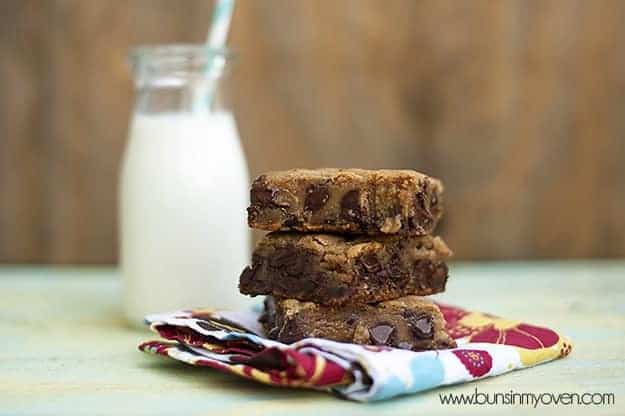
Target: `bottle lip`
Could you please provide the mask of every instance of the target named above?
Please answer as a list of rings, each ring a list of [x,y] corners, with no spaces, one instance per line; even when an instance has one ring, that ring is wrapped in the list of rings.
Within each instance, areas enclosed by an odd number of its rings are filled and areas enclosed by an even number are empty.
[[[131,50],[129,59],[134,76],[136,86],[141,87],[148,85],[157,86],[176,86],[183,85],[191,80],[197,80],[219,79],[229,73],[234,55],[229,48],[211,48],[204,44],[187,44],[177,43],[173,44],[147,45],[135,47]]]
[[[205,44],[177,43],[172,44],[168,44],[140,45],[131,49],[130,54],[130,58],[131,62],[135,63],[140,60],[145,59],[167,62],[194,61],[206,62],[220,56],[227,61],[232,59],[235,55],[230,48],[214,48],[210,47]]]

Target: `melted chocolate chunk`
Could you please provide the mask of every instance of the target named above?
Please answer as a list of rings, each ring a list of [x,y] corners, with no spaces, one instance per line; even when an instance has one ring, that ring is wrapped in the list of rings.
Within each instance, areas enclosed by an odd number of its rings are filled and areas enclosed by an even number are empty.
[[[330,297],[337,298],[344,298],[349,296],[353,293],[353,289],[350,288],[345,286],[332,286],[327,288],[327,293]]]
[[[402,276],[402,272],[401,259],[399,253],[395,252],[393,252],[393,253],[388,264],[388,273],[392,278],[396,279]]]
[[[424,193],[420,191],[421,192],[416,193],[415,198],[417,202],[417,206],[422,210],[425,212],[427,212],[426,201],[426,197]]]
[[[240,280],[250,281],[254,279],[256,273],[256,269],[249,266],[247,266],[243,271],[240,276]]]
[[[351,326],[355,324],[358,320],[359,318],[357,314],[352,313],[348,319],[346,320],[346,324]]]
[[[304,277],[300,286],[300,292],[304,295],[309,295],[312,293],[317,289],[318,285],[316,281],[311,278],[313,277]]]
[[[282,222],[282,226],[285,227],[293,227],[299,225],[299,221],[296,216],[292,215],[290,215]]]
[[[289,247],[285,247],[276,249],[275,254],[270,260],[271,266],[277,268],[287,267],[291,267],[298,262],[298,253],[295,248]]]
[[[441,286],[443,290],[448,277],[448,267],[444,262],[427,260],[418,260],[414,262],[413,274],[426,277],[428,277],[420,283],[425,287],[433,285]]]
[[[413,329],[417,330],[424,337],[430,338],[433,333],[432,329],[433,329],[431,318],[428,316],[423,316],[416,321],[413,327]]]
[[[434,270],[433,269],[433,273],[432,278],[434,279],[443,280],[441,279],[446,279],[448,273],[448,269],[445,263],[441,262],[434,262],[432,266]]]
[[[375,345],[387,345],[391,338],[391,336],[395,329],[393,326],[386,324],[380,324],[368,329],[371,339]]]
[[[308,274],[312,271],[313,254],[307,253],[303,253],[294,247],[284,247],[276,250],[276,254],[270,261],[270,265],[281,273],[290,277],[300,279],[306,278]]]
[[[257,220],[259,215],[259,211],[257,207],[252,205],[253,206],[248,207],[247,209],[248,217],[248,221],[252,221],[252,222]]]
[[[415,336],[420,339],[429,339],[433,337],[433,327],[432,318],[428,315],[422,314],[418,315],[411,311],[407,310],[403,312],[403,317],[407,320],[408,324],[412,331]]]
[[[327,185],[321,184],[311,184],[306,190],[306,197],[304,203],[304,208],[306,211],[315,212],[322,208],[325,205],[329,198],[329,190]]]
[[[410,220],[412,227],[425,232],[430,226],[434,220],[432,212],[430,210],[430,203],[428,203],[428,199],[429,199],[427,190],[428,182],[421,183],[421,190],[416,193],[414,200],[416,214],[415,217],[411,217]]]
[[[341,200],[341,218],[348,220],[355,220],[360,218],[360,190],[351,190],[345,194]]]
[[[374,253],[367,253],[359,257],[359,261],[362,266],[366,272],[371,273],[378,273],[383,269],[377,257]]]
[[[273,204],[273,200],[275,196],[275,190],[270,189],[266,188],[254,188],[251,194],[251,203],[255,205],[268,206]]]

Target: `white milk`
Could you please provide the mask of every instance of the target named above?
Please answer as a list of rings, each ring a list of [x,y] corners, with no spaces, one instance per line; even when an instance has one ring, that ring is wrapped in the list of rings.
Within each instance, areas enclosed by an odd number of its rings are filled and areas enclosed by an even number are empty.
[[[126,316],[130,322],[141,323],[146,314],[190,307],[241,308],[251,302],[238,293],[238,276],[249,260],[249,232],[245,221],[248,202],[248,172],[234,120],[230,113],[219,113],[147,115],[136,114],[131,124],[129,140],[123,162],[120,188],[121,244],[121,265],[124,287],[124,307]]]

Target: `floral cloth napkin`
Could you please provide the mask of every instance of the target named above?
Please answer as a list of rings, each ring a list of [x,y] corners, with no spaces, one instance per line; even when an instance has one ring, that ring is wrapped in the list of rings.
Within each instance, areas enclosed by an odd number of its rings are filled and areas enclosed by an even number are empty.
[[[450,350],[415,352],[378,346],[364,346],[311,338],[288,345],[264,338],[257,320],[259,312],[228,312],[199,309],[147,316],[146,321],[162,339],[140,343],[139,350],[169,357],[192,365],[209,367],[274,386],[295,387],[332,391],[345,398],[358,401],[375,401],[418,392],[439,386],[467,382],[525,368],[568,355],[572,347],[570,340],[550,329],[442,304],[438,304],[447,322],[446,330],[457,341],[458,347]]]

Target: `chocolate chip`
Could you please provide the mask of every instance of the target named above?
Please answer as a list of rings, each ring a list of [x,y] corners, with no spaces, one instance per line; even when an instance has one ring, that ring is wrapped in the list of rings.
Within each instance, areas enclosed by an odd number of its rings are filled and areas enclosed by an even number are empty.
[[[402,271],[400,255],[396,252],[394,252],[391,256],[391,257],[388,263],[387,269],[389,274],[392,278],[397,279],[402,276]]]
[[[306,211],[315,212],[322,208],[325,205],[329,198],[329,193],[328,186],[323,184],[311,184],[306,190],[306,196],[304,204],[304,208]]]
[[[251,195],[251,203],[255,205],[267,206],[272,204],[275,196],[276,191],[268,188],[252,188]]]
[[[349,220],[357,220],[360,216],[360,190],[351,190],[343,196],[340,203],[341,207],[341,218]]]
[[[313,278],[306,277],[305,279],[304,277],[300,287],[300,292],[304,295],[309,295],[316,290],[318,286],[317,282],[312,279]]]
[[[432,265],[435,271],[432,274],[432,280],[446,280],[448,272],[448,270],[447,265],[443,262],[436,262]]]
[[[306,279],[310,273],[312,268],[313,258],[314,254],[306,251],[301,251],[291,246],[278,248],[270,260],[270,266],[278,270],[279,272],[287,277],[299,279]],[[285,284],[289,284],[288,280]]]
[[[334,298],[343,298],[347,297],[351,295],[353,291],[352,289],[344,286],[331,286],[326,289],[326,290],[329,297]]]
[[[415,216],[409,218],[409,229],[410,229],[420,234],[426,234],[431,231],[430,226],[432,222],[432,218],[428,216],[429,214],[424,213],[424,211],[416,209],[418,210]]]
[[[286,219],[282,222],[282,226],[285,227],[293,227],[299,225],[300,222],[299,221],[296,216],[292,215],[288,215]]]
[[[346,324],[350,326],[354,325],[358,320],[358,315],[352,313],[348,319],[346,320]]]
[[[433,328],[431,318],[429,317],[424,317],[426,316],[419,318],[414,325],[414,329],[421,333],[424,337],[431,337]]]
[[[256,221],[258,219],[259,211],[255,206],[251,206],[247,208],[248,220],[248,222],[252,223]]]
[[[386,324],[380,324],[368,329],[371,339],[375,345],[387,345],[391,337],[391,336],[395,329],[393,326]]]
[[[240,276],[240,281],[243,282],[249,282],[255,279],[256,269],[249,266],[247,266],[243,271]]]
[[[442,286],[443,288],[447,280],[448,272],[448,268],[445,263],[440,261],[434,262],[430,260],[420,259],[422,260],[416,260],[413,265],[413,274],[425,278],[429,282],[427,286]]]
[[[367,253],[359,257],[360,263],[367,272],[372,273],[377,273],[381,271],[382,267],[377,257],[374,253]]]
[[[409,326],[413,333],[417,338],[424,339],[433,338],[433,327],[432,318],[428,315],[422,314],[418,315],[411,311],[406,310],[403,313],[404,318],[407,320]]]
[[[433,223],[433,217],[430,208],[434,205],[434,201],[429,201],[429,195],[428,190],[429,182],[425,181],[421,183],[421,190],[416,193],[414,199],[415,210],[416,212],[415,217],[410,218],[412,228],[420,232],[427,232],[430,227]]]
[[[274,255],[270,258],[271,266],[276,268],[291,267],[297,262],[298,258],[298,254],[296,250],[291,247],[281,248],[276,249]]]
[[[427,210],[426,203],[426,198],[425,194],[421,191],[420,191],[416,193],[415,198],[417,202],[418,207],[425,211]]]

